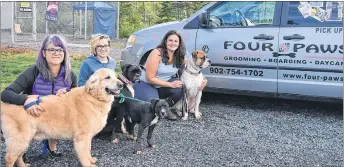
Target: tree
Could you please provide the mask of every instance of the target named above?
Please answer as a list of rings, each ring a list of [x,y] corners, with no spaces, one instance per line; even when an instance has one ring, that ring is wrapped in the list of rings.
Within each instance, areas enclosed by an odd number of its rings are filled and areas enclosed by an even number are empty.
[[[128,2],[121,2],[120,9],[120,37],[125,38],[129,37],[132,33],[143,28],[156,24],[172,21],[182,20],[185,19],[209,2],[181,2],[173,1],[151,2]]]

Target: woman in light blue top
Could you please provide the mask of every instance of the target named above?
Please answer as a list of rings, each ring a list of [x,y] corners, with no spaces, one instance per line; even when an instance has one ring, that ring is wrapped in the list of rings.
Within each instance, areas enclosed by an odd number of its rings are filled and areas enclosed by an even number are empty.
[[[115,70],[116,66],[116,62],[113,58],[109,56],[110,50],[110,37],[105,34],[95,34],[90,41],[90,46],[92,54],[83,62],[80,68],[78,84],[79,87],[84,86],[91,75],[96,71],[101,68],[108,68],[114,70]]]
[[[187,60],[185,56],[186,56],[186,50],[185,45],[181,36],[178,32],[174,30],[169,30],[165,35],[160,44],[149,55],[145,64],[145,69],[141,76],[141,82],[134,84],[135,98],[137,98],[145,101],[149,101],[154,98],[166,99],[171,107],[182,98],[183,94],[182,86],[183,82],[176,78],[171,77],[176,74],[180,66],[184,64]],[[175,120],[178,118],[174,115],[170,111],[167,118],[171,120]],[[207,84],[207,81],[208,80],[204,79],[201,86],[202,90]]]

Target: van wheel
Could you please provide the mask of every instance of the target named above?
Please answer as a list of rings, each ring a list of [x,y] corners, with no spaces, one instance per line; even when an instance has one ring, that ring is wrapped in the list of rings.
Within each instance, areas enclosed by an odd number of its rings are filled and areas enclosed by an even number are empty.
[[[145,64],[149,55],[152,51],[154,49],[152,49],[150,50],[144,54],[141,58],[139,62],[139,66],[143,69],[143,67]]]

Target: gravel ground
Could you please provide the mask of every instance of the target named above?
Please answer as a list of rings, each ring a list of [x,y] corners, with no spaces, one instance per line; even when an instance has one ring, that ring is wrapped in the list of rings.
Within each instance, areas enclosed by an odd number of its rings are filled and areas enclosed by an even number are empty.
[[[153,136],[156,142],[157,148],[153,149],[147,148],[145,139],[144,155],[132,155],[134,141],[122,141],[117,145],[98,139],[92,139],[92,155],[98,158],[97,166],[131,166],[135,167],[142,166],[156,167],[171,166],[276,166],[343,166],[342,152],[343,148],[343,137],[342,127],[343,121],[342,104],[332,104],[326,103],[271,99],[242,96],[211,94],[206,93],[203,97],[201,108],[203,119],[196,122],[192,116],[189,121],[169,121],[163,120],[156,128]],[[30,145],[28,158],[33,167],[47,166],[52,167],[81,166],[72,150],[73,146],[71,141],[59,141],[58,147],[65,155],[61,158],[42,158],[41,153],[41,145],[38,141]],[[4,152],[1,152],[1,166],[4,165]],[[0,149],[5,150],[3,142]]]

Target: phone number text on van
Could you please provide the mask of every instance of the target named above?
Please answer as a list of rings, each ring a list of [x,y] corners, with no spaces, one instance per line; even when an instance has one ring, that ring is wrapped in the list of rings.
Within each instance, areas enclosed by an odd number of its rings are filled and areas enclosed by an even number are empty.
[[[263,71],[261,70],[254,70],[240,69],[226,68],[214,67],[210,67],[209,70],[210,73],[213,74],[218,74],[237,75],[252,76],[256,76],[263,77]]]

